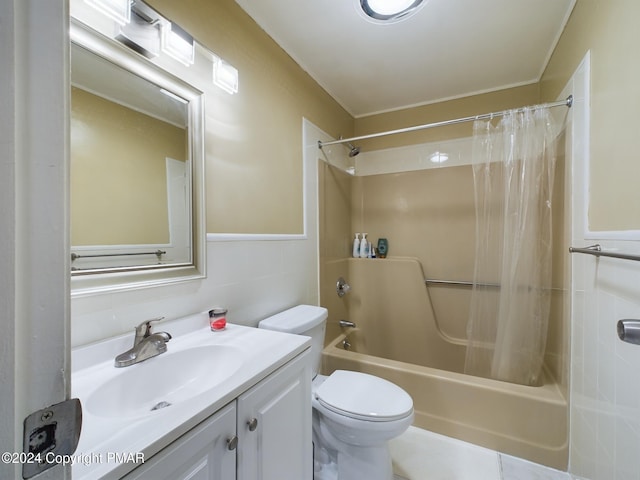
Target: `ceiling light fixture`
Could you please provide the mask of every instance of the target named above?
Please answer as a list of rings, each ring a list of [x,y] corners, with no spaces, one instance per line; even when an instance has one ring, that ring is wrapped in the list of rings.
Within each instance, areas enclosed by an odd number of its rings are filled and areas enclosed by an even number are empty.
[[[396,21],[404,18],[416,12],[419,7],[424,4],[424,0],[360,0],[361,7],[365,14],[375,20],[386,22]]]

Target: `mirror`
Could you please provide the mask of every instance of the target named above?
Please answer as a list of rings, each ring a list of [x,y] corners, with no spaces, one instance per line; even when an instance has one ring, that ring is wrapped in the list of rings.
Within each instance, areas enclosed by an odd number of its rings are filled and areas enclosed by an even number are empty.
[[[204,276],[203,175],[203,104],[202,93],[132,51],[76,22],[72,22],[71,35],[70,182],[71,265],[72,287],[94,289],[123,287],[134,282],[152,283]]]

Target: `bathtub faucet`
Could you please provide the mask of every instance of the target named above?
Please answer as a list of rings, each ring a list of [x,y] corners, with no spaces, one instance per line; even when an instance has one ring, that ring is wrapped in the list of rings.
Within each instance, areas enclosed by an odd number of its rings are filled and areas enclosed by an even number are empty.
[[[339,278],[336,284],[336,291],[339,297],[343,297],[346,293],[348,293],[351,288],[349,284],[347,283],[343,277],[339,277]]]
[[[339,323],[340,327],[344,327],[355,328],[356,326],[357,325],[353,322],[345,320],[339,320]]]

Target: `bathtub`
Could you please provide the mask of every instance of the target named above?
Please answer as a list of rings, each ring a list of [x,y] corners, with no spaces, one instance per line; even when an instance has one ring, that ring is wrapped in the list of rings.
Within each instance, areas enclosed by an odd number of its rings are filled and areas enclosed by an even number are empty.
[[[323,351],[322,372],[327,375],[338,369],[343,369],[364,372],[384,378],[404,388],[413,397],[415,413],[415,426],[482,446],[561,470],[567,470],[568,454],[568,413],[567,402],[558,385],[553,382],[550,375],[544,374],[542,386],[530,387],[466,375],[461,373],[375,356],[369,353],[366,346],[385,343],[384,339],[366,338],[376,331],[356,328],[342,334],[330,342]],[[345,341],[350,346],[345,350]]]

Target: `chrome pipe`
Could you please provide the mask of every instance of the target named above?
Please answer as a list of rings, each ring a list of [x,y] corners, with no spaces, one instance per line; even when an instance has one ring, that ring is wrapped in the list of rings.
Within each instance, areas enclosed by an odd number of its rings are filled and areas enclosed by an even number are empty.
[[[474,121],[491,119],[506,115],[514,109],[462,118],[409,127],[383,132],[358,136],[344,139],[340,139],[326,142],[318,141],[318,148],[322,149],[325,146],[348,143],[391,135],[411,132],[438,127],[452,125]],[[549,108],[561,106],[571,107],[573,103],[573,95],[569,95],[565,100],[537,105],[530,107],[535,110],[545,108]]]

